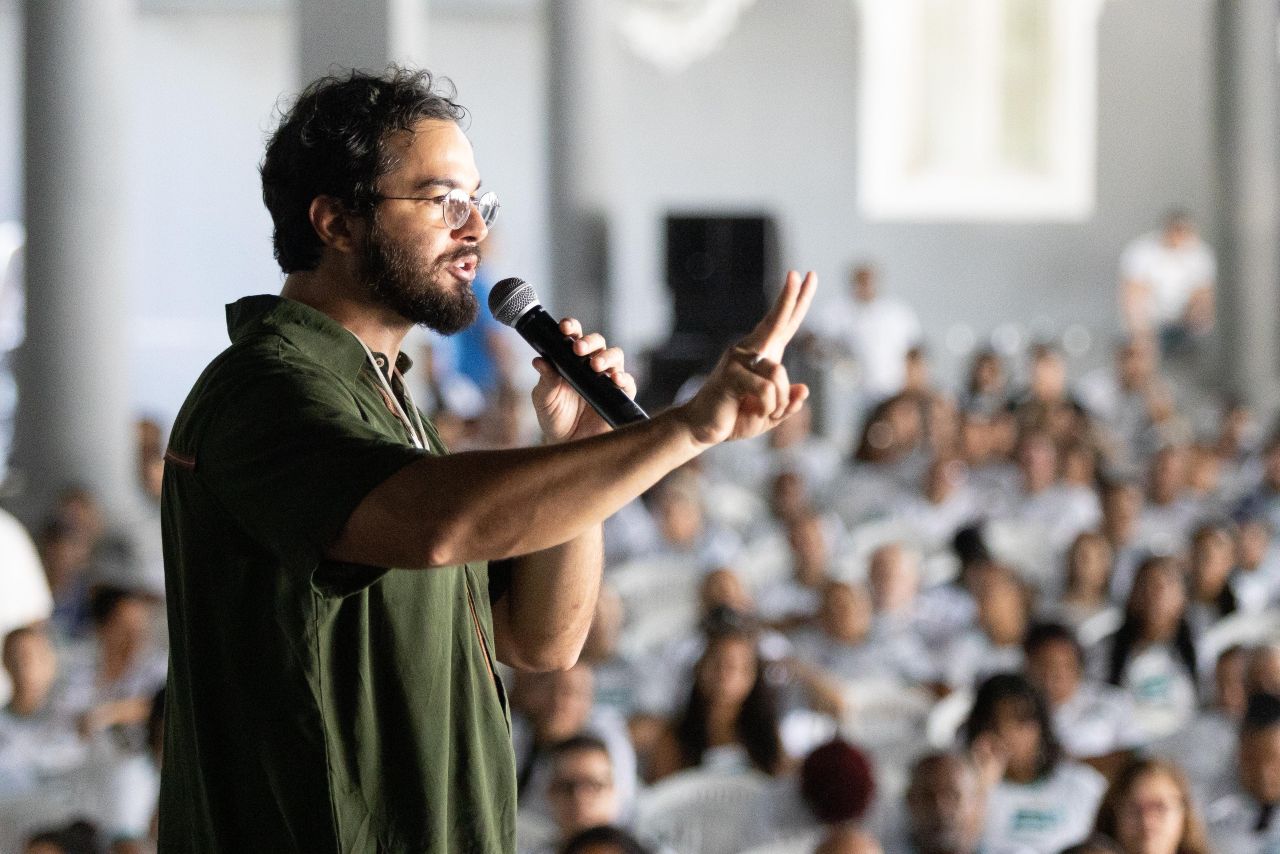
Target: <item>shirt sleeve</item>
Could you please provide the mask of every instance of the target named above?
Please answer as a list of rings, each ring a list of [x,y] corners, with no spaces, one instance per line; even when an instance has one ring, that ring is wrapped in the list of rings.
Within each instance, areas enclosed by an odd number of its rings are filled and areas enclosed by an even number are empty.
[[[310,572],[322,561],[326,549],[336,540],[351,513],[368,493],[405,465],[423,457],[425,452],[384,436],[364,420],[358,402],[337,378],[318,367],[268,360],[219,393],[196,450],[196,476],[249,537],[287,566]]]

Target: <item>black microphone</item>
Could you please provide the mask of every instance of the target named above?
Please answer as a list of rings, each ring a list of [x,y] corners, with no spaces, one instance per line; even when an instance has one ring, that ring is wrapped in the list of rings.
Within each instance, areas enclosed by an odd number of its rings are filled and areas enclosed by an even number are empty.
[[[515,329],[533,348],[537,353],[549,362],[581,397],[612,427],[648,420],[647,414],[614,383],[611,377],[598,373],[590,366],[589,357],[578,355],[573,350],[573,340],[562,333],[558,324],[540,304],[532,286],[520,278],[514,277],[497,282],[488,296],[489,309],[496,320]]]

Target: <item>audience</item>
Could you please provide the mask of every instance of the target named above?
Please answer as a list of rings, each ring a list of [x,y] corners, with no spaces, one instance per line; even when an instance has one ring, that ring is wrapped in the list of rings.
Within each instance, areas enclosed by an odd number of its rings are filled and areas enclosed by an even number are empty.
[[[1280,430],[1267,435],[1256,413],[1238,400],[1219,400],[1178,365],[1207,333],[1213,281],[1193,286],[1207,251],[1187,221],[1173,221],[1123,261],[1132,324],[1096,369],[1081,373],[1079,351],[1049,340],[1019,349],[979,345],[955,394],[939,379],[910,308],[880,293],[874,268],[860,265],[853,276],[854,301],[813,326],[809,357],[853,356],[861,372],[857,394],[825,408],[860,420],[837,446],[807,410],[758,441],[723,447],[674,473],[606,525],[606,579],[578,666],[565,672],[508,676],[520,790],[519,852],[645,850],[626,833],[659,779],[723,781],[766,795],[726,807],[746,825],[765,824],[765,851],[946,852],[1175,852],[1280,850],[1280,707]],[[163,465],[164,425],[138,422],[136,470],[144,512],[126,518],[80,486],[67,487],[36,525],[41,609],[5,624],[0,722],[0,850],[75,851],[150,852],[166,656],[155,508]],[[529,442],[524,396],[505,373],[463,398],[441,385],[429,395],[440,429],[458,450]],[[965,712],[964,755],[921,753],[948,746]],[[665,853],[673,842],[656,836],[642,841]]]

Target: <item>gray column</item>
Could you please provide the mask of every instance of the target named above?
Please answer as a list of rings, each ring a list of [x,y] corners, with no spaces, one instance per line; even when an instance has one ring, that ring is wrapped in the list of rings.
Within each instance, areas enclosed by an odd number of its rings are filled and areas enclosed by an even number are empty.
[[[426,0],[370,0],[366,3],[347,0],[297,0],[299,65],[303,84],[334,72],[358,69],[373,72],[381,71],[390,62],[413,64],[419,60],[424,46]]]
[[[607,140],[612,109],[605,90],[611,66],[609,5],[598,0],[547,0],[548,74],[548,179],[549,229],[554,308],[560,314],[574,314],[587,328],[612,333],[607,327],[606,296],[608,261],[607,165],[611,150]]]
[[[1277,28],[1280,23],[1280,5],[1274,0],[1219,0],[1217,11],[1217,130],[1217,148],[1220,179],[1220,327],[1229,384],[1261,408],[1270,410],[1280,399],[1280,267],[1280,92],[1280,66],[1277,61]]]
[[[86,483],[98,493],[110,514],[128,513],[134,499],[133,448],[128,375],[126,202],[131,188],[125,172],[128,38],[134,14],[130,0],[25,0],[24,8],[25,102],[26,336],[16,359],[19,399],[15,429],[14,468],[22,493],[15,507],[28,520],[45,512],[52,494],[69,482]]]

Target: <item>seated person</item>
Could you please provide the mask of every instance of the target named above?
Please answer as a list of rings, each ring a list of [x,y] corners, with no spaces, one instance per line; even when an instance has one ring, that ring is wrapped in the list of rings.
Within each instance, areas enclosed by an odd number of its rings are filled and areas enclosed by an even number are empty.
[[[756,596],[762,618],[781,630],[811,622],[817,613],[822,589],[828,579],[832,553],[841,534],[838,520],[825,518],[810,510],[804,510],[785,524],[791,562],[791,574],[789,578],[764,587]]]
[[[962,730],[964,742],[973,753],[989,789],[984,839],[991,845],[1022,845],[1041,854],[1052,854],[1087,837],[1106,784],[1104,778],[1090,767],[1064,757],[1052,725],[1047,703],[1030,682],[1021,675],[1009,673],[992,676],[980,685],[970,714]]]
[[[624,603],[616,590],[607,583],[601,587],[597,600],[595,614],[578,661],[593,669],[595,703],[600,707],[612,709],[625,718],[638,708],[638,684],[642,678],[638,663],[618,648],[625,621]]]
[[[1173,733],[1150,744],[1148,750],[1151,754],[1177,762],[1194,787],[1201,790],[1211,785],[1221,777],[1231,762],[1249,694],[1258,689],[1249,687],[1247,676],[1250,661],[1257,653],[1234,644],[1220,653],[1214,668],[1213,695],[1209,702],[1200,708],[1190,722]]]
[[[1110,543],[1100,532],[1090,531],[1079,534],[1068,550],[1066,558],[1065,586],[1057,602],[1048,610],[1051,617],[1077,631],[1082,630],[1100,616],[1118,612],[1109,597],[1114,558]]]
[[[629,809],[636,790],[636,761],[623,718],[610,710],[594,706],[594,676],[589,666],[580,663],[565,671],[538,673],[521,673],[513,689],[512,739],[517,763],[517,781],[521,812],[550,816],[550,807],[543,797],[551,771],[550,752],[556,744],[578,735],[591,734],[601,739],[608,747],[611,756],[616,791],[624,810]]]
[[[1030,630],[1024,643],[1027,677],[1044,695],[1050,706],[1055,732],[1067,755],[1080,760],[1092,759],[1101,760],[1130,751],[1143,743],[1143,735],[1134,724],[1132,699],[1120,689],[1085,677],[1085,653],[1070,628],[1057,624],[1039,624]]]
[[[957,531],[978,521],[984,510],[979,494],[968,482],[965,464],[960,459],[938,455],[931,462],[924,478],[922,494],[906,496],[895,509],[892,516],[903,521],[913,529],[924,547],[937,550],[950,543]]]
[[[1191,538],[1189,580],[1189,600],[1187,615],[1194,632],[1199,636],[1224,617],[1236,612],[1240,606],[1240,601],[1235,592],[1232,576],[1235,565],[1235,544],[1231,529],[1225,524],[1211,523],[1198,526]]]
[[[908,854],[1028,854],[1029,849],[1015,845],[983,842],[987,810],[987,791],[977,767],[969,756],[947,753],[934,753],[922,757],[912,766],[905,798],[906,815],[900,844],[888,846],[888,850]]]
[[[551,821],[544,826],[535,826],[534,822],[522,821],[518,826],[519,850],[531,854],[549,854],[580,832],[596,826],[620,824],[621,810],[614,781],[614,772],[609,752],[604,742],[594,736],[577,735],[555,745],[549,751],[550,772],[545,798],[550,807]]]
[[[971,688],[975,682],[995,673],[1020,669],[1023,661],[1022,643],[1030,620],[1030,590],[1008,570],[998,568],[988,573],[976,588],[977,626],[961,634],[941,649],[937,665],[940,683],[953,690]]]
[[[709,520],[703,502],[700,479],[691,469],[683,468],[669,475],[654,488],[651,503],[651,511],[659,533],[656,549],[659,554],[689,560],[695,567],[706,568],[724,565],[731,562],[742,545],[740,538],[732,531]]]
[[[80,656],[70,656],[67,668],[68,702],[82,711],[79,723],[82,735],[92,739],[107,731],[116,733],[113,743],[131,753],[139,754],[145,752],[146,724],[155,692],[167,681],[167,658],[165,652],[156,645],[153,636],[155,599],[147,594],[122,588],[103,586],[94,589],[90,599],[90,614],[95,642],[91,651],[81,650]]]
[[[1210,854],[1211,848],[1184,775],[1175,763],[1164,759],[1135,759],[1123,769],[1108,789],[1099,808],[1095,828],[1098,835],[1115,840],[1120,854]],[[1222,848],[1223,854],[1238,850]]]
[[[1120,687],[1129,694],[1138,711],[1138,722],[1149,741],[1169,735],[1188,723],[1198,706],[1197,655],[1192,629],[1186,617],[1187,596],[1186,579],[1180,564],[1174,557],[1150,557],[1140,566],[1127,602],[1125,620],[1099,656],[1100,670],[1110,684]]]
[[[17,628],[4,637],[2,662],[12,684],[12,696],[7,706],[0,710],[0,800],[33,791],[41,781],[69,771],[81,765],[87,757],[87,748],[77,734],[74,715],[58,701],[56,688],[58,661],[53,645],[44,626],[38,625]]]
[[[755,769],[771,776],[781,774],[789,764],[780,739],[778,706],[773,688],[767,682],[754,633],[727,627],[708,638],[706,649],[694,669],[687,700],[683,708],[658,740],[649,768],[654,781],[683,769],[701,767],[729,770]]]
[[[1272,849],[1280,837],[1280,748],[1280,697],[1268,694],[1254,694],[1249,699],[1240,729],[1234,763],[1217,782],[1209,786],[1203,797],[1210,838],[1216,851],[1246,854]]]

